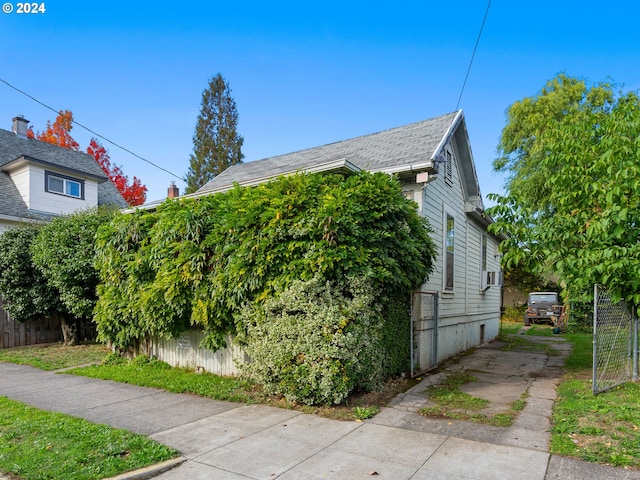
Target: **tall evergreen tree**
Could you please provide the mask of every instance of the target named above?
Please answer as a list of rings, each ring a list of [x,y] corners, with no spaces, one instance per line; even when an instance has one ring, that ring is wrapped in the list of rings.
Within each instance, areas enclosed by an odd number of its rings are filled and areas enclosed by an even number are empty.
[[[193,137],[194,148],[190,158],[190,165],[187,175],[187,184],[186,193],[193,193],[231,165],[241,163],[244,156],[241,151],[244,139],[236,131],[238,116],[235,102],[231,96],[231,89],[220,73],[208,81],[208,87],[202,93],[201,110],[196,125],[195,133]]]

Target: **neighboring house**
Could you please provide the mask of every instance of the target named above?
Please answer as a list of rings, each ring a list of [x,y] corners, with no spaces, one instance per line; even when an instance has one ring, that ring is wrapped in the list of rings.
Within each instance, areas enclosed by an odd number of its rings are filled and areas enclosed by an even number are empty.
[[[54,217],[101,205],[112,204],[122,208],[128,205],[93,157],[84,153],[63,148],[34,139],[26,138],[28,121],[21,117],[14,117],[11,131],[0,129],[0,235],[8,229],[21,223],[47,221]],[[2,346],[13,346],[50,341],[51,335],[40,332],[60,329],[53,326],[19,324],[10,319],[6,312],[0,310]]]
[[[299,172],[359,171],[382,172],[398,176],[406,197],[416,202],[420,213],[429,220],[438,252],[435,269],[421,289],[413,293],[412,318],[413,328],[412,371],[414,375],[434,367],[444,359],[495,338],[498,334],[501,304],[501,278],[498,247],[499,239],[486,232],[491,220],[485,214],[463,113],[460,111],[401,127],[288,154],[231,166],[189,197],[201,196],[228,190],[236,184],[243,186],[257,185],[283,175]]]
[[[0,233],[18,223],[49,220],[53,217],[100,205],[111,204],[121,207],[127,207],[126,203],[112,182],[108,178],[94,158],[88,154],[63,148],[34,139],[30,139],[26,136],[28,121],[21,117],[14,117],[12,131],[0,129]]]

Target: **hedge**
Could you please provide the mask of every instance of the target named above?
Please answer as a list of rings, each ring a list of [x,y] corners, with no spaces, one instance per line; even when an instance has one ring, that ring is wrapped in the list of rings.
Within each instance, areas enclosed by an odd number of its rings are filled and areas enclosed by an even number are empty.
[[[224,346],[224,335],[243,333],[246,326],[240,313],[244,308],[259,305],[285,291],[297,281],[309,281],[315,278],[344,284],[347,278],[364,278],[378,297],[386,323],[382,327],[381,337],[406,349],[385,360],[385,369],[398,371],[406,365],[408,331],[402,333],[401,342],[394,335],[405,326],[409,292],[420,285],[432,270],[435,249],[426,220],[418,215],[415,203],[404,198],[398,180],[385,174],[360,173],[348,176],[337,174],[296,174],[254,187],[236,187],[229,191],[199,198],[186,198],[165,202],[154,212],[142,211],[120,216],[98,231],[96,263],[101,279],[95,316],[100,337],[123,350],[149,335],[176,336],[191,325],[204,327],[205,346],[214,349]]]

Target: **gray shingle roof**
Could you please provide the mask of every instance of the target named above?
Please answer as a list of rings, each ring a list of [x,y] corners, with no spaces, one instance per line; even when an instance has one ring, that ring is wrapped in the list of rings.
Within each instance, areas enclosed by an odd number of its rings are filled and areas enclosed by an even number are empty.
[[[59,147],[39,140],[23,138],[8,131],[0,129],[0,168],[22,156],[26,156],[50,164],[103,179],[107,178],[101,168],[93,158],[85,153]]]
[[[307,171],[317,165],[340,160],[345,160],[363,170],[375,171],[396,171],[411,170],[412,164],[420,164],[431,160],[452,126],[458,112],[448,114],[408,125],[300,151],[236,165],[229,167],[196,192],[196,196],[230,188],[234,183],[245,184],[257,183],[261,178],[273,177],[275,175],[292,173],[296,171]]]
[[[129,206],[120,193],[112,182],[108,180],[98,185],[98,205],[111,205],[115,206],[119,208],[125,208]]]
[[[0,214],[17,217],[27,217],[29,212],[26,205],[12,180],[10,178],[8,174],[0,172]]]
[[[60,167],[70,172],[74,172],[95,178],[102,182],[98,188],[98,205],[114,204],[119,207],[127,207],[126,203],[112,182],[108,181],[107,177],[93,157],[85,153],[67,149],[33,139],[29,139],[16,135],[9,131],[0,128],[0,168],[22,157],[28,157],[34,161],[49,165]],[[43,215],[30,212],[10,177],[7,173],[0,172],[0,215],[6,215],[27,218],[43,218]]]

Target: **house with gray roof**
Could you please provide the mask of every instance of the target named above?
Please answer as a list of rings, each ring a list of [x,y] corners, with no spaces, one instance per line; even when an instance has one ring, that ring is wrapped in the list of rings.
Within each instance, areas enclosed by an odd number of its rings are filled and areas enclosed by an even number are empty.
[[[463,112],[459,111],[408,125],[296,152],[231,166],[190,196],[200,196],[228,190],[236,185],[251,186],[266,182],[279,176],[300,172],[356,172],[362,170],[387,173],[398,177],[406,197],[416,202],[419,212],[428,219],[433,230],[432,236],[438,249],[435,271],[418,291],[412,292],[412,373],[416,375],[435,367],[442,360],[492,339],[498,335],[501,304],[500,271],[498,246],[500,240],[486,230],[491,220],[485,213]]]
[[[126,202],[93,157],[85,153],[60,147],[26,137],[28,121],[21,117],[14,117],[11,132],[0,128],[0,233],[14,225],[25,222],[46,221],[54,217],[97,206],[110,204],[126,208]]]

